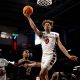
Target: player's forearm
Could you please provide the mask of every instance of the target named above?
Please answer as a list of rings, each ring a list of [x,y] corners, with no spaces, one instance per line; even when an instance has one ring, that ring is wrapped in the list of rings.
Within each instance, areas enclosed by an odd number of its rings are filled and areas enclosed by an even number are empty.
[[[36,30],[36,26],[32,19],[29,17],[28,16],[28,20],[32,29],[35,31]]]
[[[65,55],[65,57],[66,55],[69,59],[71,55],[70,55],[64,46],[61,46],[60,49]]]
[[[35,61],[34,63],[28,64],[29,67],[35,67],[36,63]]]
[[[41,62],[36,62],[35,68],[36,67],[41,67]]]
[[[31,27],[34,31],[39,37],[42,37],[42,33],[39,31],[34,22],[30,17],[27,17]]]
[[[41,63],[39,62],[35,62],[27,65],[30,67],[41,67]]]

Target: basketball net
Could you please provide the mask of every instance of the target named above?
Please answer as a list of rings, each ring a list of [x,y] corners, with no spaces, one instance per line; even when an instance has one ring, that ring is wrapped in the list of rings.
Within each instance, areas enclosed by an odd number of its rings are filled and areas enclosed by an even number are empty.
[[[52,0],[37,0],[37,4],[40,6],[47,6],[52,5]]]

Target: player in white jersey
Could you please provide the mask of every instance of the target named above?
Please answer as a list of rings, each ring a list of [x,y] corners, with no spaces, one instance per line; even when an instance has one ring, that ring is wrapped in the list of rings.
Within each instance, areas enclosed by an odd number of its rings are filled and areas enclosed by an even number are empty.
[[[5,59],[4,58],[0,58],[0,80],[6,80],[6,73],[5,66],[7,66],[9,62]]]
[[[62,44],[60,40],[59,35],[58,33],[53,33],[52,34],[51,29],[53,25],[53,21],[49,20],[44,20],[42,24],[43,28],[44,26],[45,32],[41,33],[43,32],[39,31],[39,30],[36,26],[34,22],[29,15],[28,15],[23,11],[24,16],[27,17],[27,18],[29,22],[31,27],[34,31],[40,38],[42,41],[41,45],[42,43],[42,53],[43,51],[42,55],[41,68],[40,75],[39,75],[41,80],[48,80],[48,72],[50,64],[53,64],[51,62],[51,60],[54,64],[56,60],[56,57],[54,49],[55,44],[57,44],[62,52],[71,60],[76,61],[77,59],[77,57],[73,55],[70,55],[63,45]],[[54,59],[53,57],[54,55]],[[53,58],[53,62],[52,60]]]
[[[55,32],[51,32],[48,34],[45,32],[43,32],[43,37],[41,38],[42,52],[43,53],[42,56],[42,61],[41,66],[42,68],[46,68],[47,67],[48,71],[56,61],[57,58],[55,52],[56,39],[56,35],[59,36],[59,34]]]
[[[0,80],[7,80],[6,74],[6,70],[5,67],[9,65],[7,64],[11,64],[14,65],[14,64],[13,60],[12,62],[7,60],[4,58],[3,57],[1,52],[0,55]]]
[[[0,80],[6,80],[7,79],[6,76],[6,71],[5,67],[10,63],[10,64],[14,64],[14,62],[9,61],[4,58],[0,58]]]

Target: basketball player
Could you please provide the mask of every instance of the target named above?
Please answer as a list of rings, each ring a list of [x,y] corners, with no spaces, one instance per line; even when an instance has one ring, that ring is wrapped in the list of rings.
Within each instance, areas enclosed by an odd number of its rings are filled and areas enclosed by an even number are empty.
[[[29,79],[30,80],[34,77],[31,77],[31,68],[34,67],[41,67],[41,63],[39,62],[29,60],[30,53],[29,50],[24,50],[22,54],[22,60],[21,58],[18,62],[18,67],[19,65],[20,69],[24,70],[25,70],[24,76],[22,76],[22,71],[20,70],[21,72],[21,76],[19,72],[19,76],[18,78],[20,78],[20,77],[23,78],[23,77]]]
[[[70,55],[66,49],[62,44],[60,40],[59,33],[55,32],[51,32],[52,26],[53,28],[53,21],[49,20],[44,20],[42,23],[42,25],[45,31],[43,32],[39,31],[39,30],[36,26],[34,22],[30,16],[25,13],[25,11],[23,11],[24,16],[27,17],[28,20],[31,27],[34,31],[40,38],[42,42],[41,41],[42,49],[42,57],[41,64],[40,79],[43,80],[48,80],[48,71],[53,65],[56,61],[57,57],[56,59],[55,49],[55,45],[57,44],[62,52],[63,52],[65,56],[67,56],[70,60],[77,61],[77,57],[73,55]]]
[[[22,66],[26,68],[29,67],[40,67],[41,63],[40,65],[40,62],[33,61],[29,60],[30,53],[29,50],[24,50],[22,54],[22,59],[21,59],[18,61],[18,65],[19,67]]]
[[[6,74],[6,70],[5,67],[9,65],[7,64],[12,64],[13,66],[14,63],[5,59],[4,57],[3,59],[1,52],[0,55],[0,80],[7,80]]]
[[[0,58],[0,80],[6,80],[6,73],[5,66],[7,66],[9,62],[5,59],[4,58]]]

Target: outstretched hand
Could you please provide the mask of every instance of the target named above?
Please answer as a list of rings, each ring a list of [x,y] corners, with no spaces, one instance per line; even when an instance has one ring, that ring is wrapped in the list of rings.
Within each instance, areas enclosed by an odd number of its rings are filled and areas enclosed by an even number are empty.
[[[23,15],[28,18],[29,17],[31,16],[29,15],[24,11],[23,10]]]
[[[73,55],[71,55],[69,59],[73,61],[77,61],[78,57]]]

